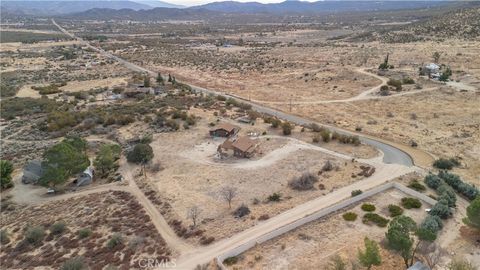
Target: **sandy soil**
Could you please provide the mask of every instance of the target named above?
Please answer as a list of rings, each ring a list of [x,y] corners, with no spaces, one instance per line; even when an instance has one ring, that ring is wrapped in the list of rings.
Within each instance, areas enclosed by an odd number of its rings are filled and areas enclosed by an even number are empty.
[[[87,91],[93,88],[110,87],[112,87],[122,85],[126,85],[127,81],[126,82],[126,78],[121,77],[117,77],[115,78],[111,78],[91,80],[81,81],[70,81],[64,86],[59,88],[63,91],[70,92],[84,91]]]
[[[309,269],[326,267],[331,256],[338,253],[348,262],[356,258],[350,254],[356,254],[358,248],[363,248],[363,238],[368,237],[378,242],[383,239],[386,228],[382,228],[375,225],[367,225],[362,223],[361,218],[365,212],[360,209],[361,203],[355,206],[308,224],[288,233],[258,246],[239,256],[241,262],[229,268],[234,269]],[[390,190],[363,201],[374,204],[377,208],[376,212],[382,216],[388,217],[387,204],[400,204],[400,199],[406,195],[396,190]],[[391,254],[382,248],[383,262],[382,266],[373,269],[402,269],[403,262],[399,256]],[[419,223],[426,215],[424,209],[429,206],[424,204],[421,209],[405,210],[405,215],[409,216]],[[357,221],[349,222],[344,220],[342,214],[348,211],[358,213]]]
[[[157,173],[150,173],[149,178],[157,186],[160,196],[168,201],[179,217],[187,224],[191,223],[185,215],[189,207],[198,206],[202,209],[201,220],[204,220],[199,228],[206,229],[209,234],[215,234],[222,238],[233,234],[255,224],[256,220],[252,219],[239,222],[230,213],[242,203],[247,204],[255,217],[265,214],[272,216],[337,188],[359,180],[362,176],[355,176],[361,171],[359,163],[346,160],[295,144],[289,139],[275,138],[260,138],[260,155],[250,160],[238,159],[225,161],[216,159],[216,147],[224,140],[218,139],[212,139],[208,137],[208,124],[213,119],[211,112],[202,114],[198,111],[194,114],[203,116],[196,126],[186,131],[181,131],[174,133],[163,133],[154,135],[152,146],[156,154],[153,163],[159,162],[164,169]],[[318,189],[302,192],[291,190],[288,186],[288,181],[304,172],[309,171],[316,174],[329,159],[338,169],[320,175],[320,183],[324,185],[324,190]],[[228,209],[228,205],[220,198],[220,189],[225,186],[232,186],[236,188],[238,194],[233,201],[232,209]],[[274,192],[281,193],[283,200],[278,203],[265,203],[266,197]],[[252,130],[251,126],[237,123],[242,129],[242,135]],[[125,129],[122,134],[128,135]]]
[[[40,42],[32,44],[25,44],[20,42],[4,43],[0,46],[0,51],[11,51],[32,49],[45,48],[57,46],[63,46],[78,45],[81,43],[78,41],[60,41],[56,42]]]

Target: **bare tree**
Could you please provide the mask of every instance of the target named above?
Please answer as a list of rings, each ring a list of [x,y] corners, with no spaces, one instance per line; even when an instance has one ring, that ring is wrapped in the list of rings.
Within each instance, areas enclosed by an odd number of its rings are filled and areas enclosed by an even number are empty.
[[[196,227],[198,218],[199,218],[201,211],[201,209],[196,206],[192,206],[194,207],[190,207],[187,212],[187,218],[190,218],[192,220],[193,226],[194,227]]]
[[[422,241],[419,246],[417,251],[423,260],[423,262],[427,264],[428,265],[430,269],[434,269],[435,266],[439,263],[441,258],[446,255],[446,251],[435,243],[431,243],[426,241]]]
[[[226,186],[222,188],[220,192],[222,198],[228,203],[229,207],[230,210],[231,208],[231,203],[236,196],[237,194],[237,189],[234,187],[230,186]]]

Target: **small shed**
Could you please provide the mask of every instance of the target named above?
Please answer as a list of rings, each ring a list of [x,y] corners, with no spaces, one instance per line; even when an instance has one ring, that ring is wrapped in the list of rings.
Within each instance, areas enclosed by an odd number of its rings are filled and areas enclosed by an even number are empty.
[[[42,166],[42,162],[39,160],[32,160],[25,165],[23,170],[22,183],[25,184],[37,184],[39,180],[43,175],[44,173],[44,169]]]
[[[239,127],[228,123],[220,123],[220,124],[216,126],[209,131],[210,136],[215,137],[230,137],[236,134],[237,134],[240,129]]]
[[[75,183],[77,187],[82,186],[88,185],[92,183],[94,174],[94,171],[92,167],[87,167],[77,178],[74,182],[74,185]]]

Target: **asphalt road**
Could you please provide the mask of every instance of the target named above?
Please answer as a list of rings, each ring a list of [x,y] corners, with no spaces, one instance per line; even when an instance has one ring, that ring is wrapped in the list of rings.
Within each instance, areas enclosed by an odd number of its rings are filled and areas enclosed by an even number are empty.
[[[408,166],[410,167],[414,165],[412,158],[405,152],[393,146],[355,133],[355,134],[349,131],[335,127],[329,126],[304,118],[284,112],[249,101],[241,97],[231,95],[226,93],[222,93],[193,85],[188,83],[182,82],[183,83],[189,85],[194,91],[201,92],[208,94],[221,95],[229,98],[233,98],[244,103],[250,104],[255,111],[277,117],[281,119],[289,121],[298,125],[307,125],[313,123],[317,123],[318,125],[328,127],[330,130],[335,131],[341,134],[354,135],[358,135],[362,143],[370,145],[376,148],[383,153],[383,162],[387,164],[398,164]],[[154,72],[127,61],[100,48],[95,47],[65,30],[52,19],[52,23],[58,27],[62,32],[71,37],[74,38],[83,43],[90,48],[100,53],[121,63],[131,70],[139,72],[145,72],[153,77],[157,77],[157,72]]]

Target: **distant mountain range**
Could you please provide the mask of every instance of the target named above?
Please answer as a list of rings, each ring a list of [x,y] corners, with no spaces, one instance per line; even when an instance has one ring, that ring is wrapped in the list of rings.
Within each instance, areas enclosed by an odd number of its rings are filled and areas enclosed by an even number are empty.
[[[447,1],[438,0],[420,1],[402,1],[396,0],[392,1],[386,0],[378,1],[345,1],[339,0],[333,1],[329,0],[325,1],[309,2],[293,0],[289,0],[280,3],[264,4],[256,2],[247,2],[245,3],[232,1],[216,2],[189,8],[192,9],[205,9],[213,11],[236,13],[266,13],[278,15],[296,13],[302,14],[323,13],[355,11],[374,11],[389,10],[408,9],[427,8],[450,3]]]
[[[96,8],[102,8],[118,10],[123,9],[140,10],[144,9],[145,10],[152,9],[157,7],[174,8],[183,8],[183,6],[172,4],[166,2],[153,0],[101,0],[97,1],[87,0],[67,0],[63,1],[59,0],[55,1],[33,0],[25,0],[27,1],[19,0],[8,0],[4,1],[0,1],[0,6],[3,12],[18,14],[33,15],[55,15],[75,13],[81,12]]]
[[[247,2],[245,3],[232,1],[216,2],[188,8],[181,6],[161,1],[151,0],[101,0],[97,1],[87,0],[58,0],[54,1],[34,0],[5,0],[0,2],[2,12],[18,14],[47,16],[52,15],[61,15],[85,12],[91,9],[105,9],[120,10],[127,9],[136,11],[143,10],[151,10],[159,7],[172,9],[171,14],[178,14],[182,13],[175,9],[190,10],[189,14],[193,14],[197,10],[205,10],[224,13],[255,14],[270,14],[274,15],[295,14],[316,14],[338,12],[373,11],[427,8],[450,3],[447,1],[433,0],[425,1],[400,1],[396,0],[392,1],[387,0],[357,1],[330,0],[314,2],[306,2],[294,0],[288,0],[280,3],[264,4],[256,2]],[[162,15],[168,13],[168,11],[162,11]],[[120,13],[126,14],[128,12],[122,11]]]

